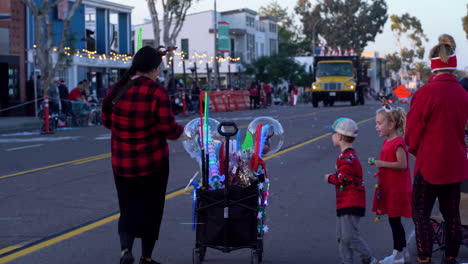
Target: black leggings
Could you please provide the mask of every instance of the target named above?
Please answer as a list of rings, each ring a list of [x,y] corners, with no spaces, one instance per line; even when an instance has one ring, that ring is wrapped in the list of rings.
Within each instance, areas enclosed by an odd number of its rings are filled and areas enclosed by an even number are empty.
[[[401,221],[401,217],[389,217],[389,221],[392,232],[394,245],[393,246],[394,249],[401,252],[406,246],[406,237],[404,228]]]
[[[153,250],[154,247],[156,242],[156,238],[154,237],[143,237],[141,238],[142,242],[142,257],[145,258],[151,258]],[[132,251],[133,245],[135,238],[124,232],[119,232],[120,239],[121,245],[121,250],[125,250],[126,249],[130,252]]]
[[[257,101],[256,96],[251,96],[249,97],[250,99],[250,109],[256,109],[257,107]]]
[[[419,258],[424,259],[432,257],[432,253],[434,230],[432,225],[429,220],[436,198],[438,198],[440,211],[446,223],[445,227],[446,244],[445,257],[457,257],[459,252],[460,245],[462,237],[459,206],[460,204],[460,183],[441,185],[434,185],[426,182],[419,171],[413,183],[413,220],[415,224],[417,247]]]

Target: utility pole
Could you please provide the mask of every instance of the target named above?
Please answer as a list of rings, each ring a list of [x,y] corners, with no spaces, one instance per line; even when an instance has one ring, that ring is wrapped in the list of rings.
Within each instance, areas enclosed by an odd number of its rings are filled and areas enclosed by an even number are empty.
[[[214,0],[214,60],[215,64],[214,74],[214,87],[215,85],[218,89],[220,87],[219,76],[219,72],[218,53],[218,41],[217,36],[218,30],[217,11],[217,0]]]

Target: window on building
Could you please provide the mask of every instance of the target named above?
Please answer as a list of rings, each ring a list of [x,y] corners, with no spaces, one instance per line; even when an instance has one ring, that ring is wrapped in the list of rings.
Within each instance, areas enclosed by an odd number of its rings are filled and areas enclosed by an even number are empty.
[[[181,39],[181,44],[182,50],[184,53],[184,59],[188,59],[189,57],[189,39]]]
[[[95,22],[96,20],[96,14],[94,13],[87,13],[85,17],[85,22]]]
[[[275,39],[270,39],[270,55],[271,55],[277,54],[278,50],[277,52],[277,40]]]
[[[148,46],[154,47],[154,40],[151,40],[146,39],[142,40],[142,47],[147,46]]]
[[[259,43],[257,42],[255,42],[255,53],[258,57],[259,53]]]
[[[231,41],[230,49],[231,47],[230,55],[232,58],[236,58],[238,55],[236,54],[235,43],[235,39],[231,39],[230,41]]]
[[[253,61],[251,60],[255,59],[255,35],[251,34],[247,34],[247,60],[249,61]]]
[[[255,18],[251,16],[248,16],[247,14],[246,19],[246,26],[249,27],[253,27],[254,29],[255,25]]]
[[[261,43],[260,54],[260,56],[265,56],[265,44],[263,43]]]
[[[109,36],[110,50],[116,53],[119,53],[119,37],[118,18],[118,13],[111,12],[109,17],[110,23],[109,32]]]
[[[269,29],[269,31],[273,33],[277,33],[277,25],[273,23],[270,23],[269,26],[270,31]]]
[[[95,51],[96,49],[96,33],[95,35],[96,29],[96,9],[94,8],[86,7],[85,10],[85,22],[86,42],[86,49],[90,51]]]

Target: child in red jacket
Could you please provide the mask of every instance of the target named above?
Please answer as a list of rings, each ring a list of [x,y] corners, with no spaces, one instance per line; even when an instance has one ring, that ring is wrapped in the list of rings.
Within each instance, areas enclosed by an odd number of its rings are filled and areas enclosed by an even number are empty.
[[[364,264],[377,264],[378,260],[373,256],[367,244],[361,235],[358,228],[359,221],[365,214],[365,189],[363,183],[362,168],[355,150],[351,147],[358,133],[358,126],[352,119],[346,118],[338,118],[331,127],[333,146],[340,147],[341,152],[338,156],[336,162],[337,172],[325,175],[326,182],[336,186],[336,195],[337,219],[336,230],[340,256],[343,264],[352,264],[354,253],[358,254]]]
[[[405,231],[401,221],[401,217],[411,218],[412,215],[411,204],[412,189],[408,158],[408,153],[403,136],[405,130],[406,116],[405,110],[401,107],[393,108],[384,100],[384,107],[378,110],[376,114],[376,128],[377,132],[380,137],[386,137],[381,150],[379,159],[371,158],[368,161],[370,165],[375,165],[379,170],[378,176],[372,211],[378,215],[387,214],[392,232],[393,240],[393,250],[392,254],[380,261],[379,264],[385,264],[404,263],[409,260],[408,252],[404,250],[406,247],[406,240]]]

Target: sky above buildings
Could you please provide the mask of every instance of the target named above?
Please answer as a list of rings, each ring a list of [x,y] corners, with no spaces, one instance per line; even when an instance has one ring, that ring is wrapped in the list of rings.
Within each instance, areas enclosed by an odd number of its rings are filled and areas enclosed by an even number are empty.
[[[437,44],[437,39],[440,34],[445,33],[451,34],[455,39],[457,43],[457,53],[459,69],[468,71],[468,40],[463,30],[461,21],[462,17],[467,15],[467,0],[387,0],[388,10],[389,16],[394,14],[399,15],[407,13],[420,19],[424,31],[429,38],[429,42],[425,43],[426,51],[425,61],[428,62],[427,53],[430,48]],[[375,42],[369,44],[365,50],[376,51],[383,55],[397,51],[397,45],[396,38],[390,27],[390,19],[388,19],[383,32],[377,36]],[[259,8],[268,4],[271,0],[217,0],[217,7],[219,11],[223,11],[242,8],[247,8],[258,11]],[[135,7],[132,14],[132,24],[139,24],[143,22],[145,18],[149,18],[149,13],[146,0],[107,0],[114,2]],[[189,13],[194,13],[213,9],[214,5],[214,0],[200,0],[190,9]],[[289,13],[293,13],[297,0],[276,0],[280,5],[287,8]]]

